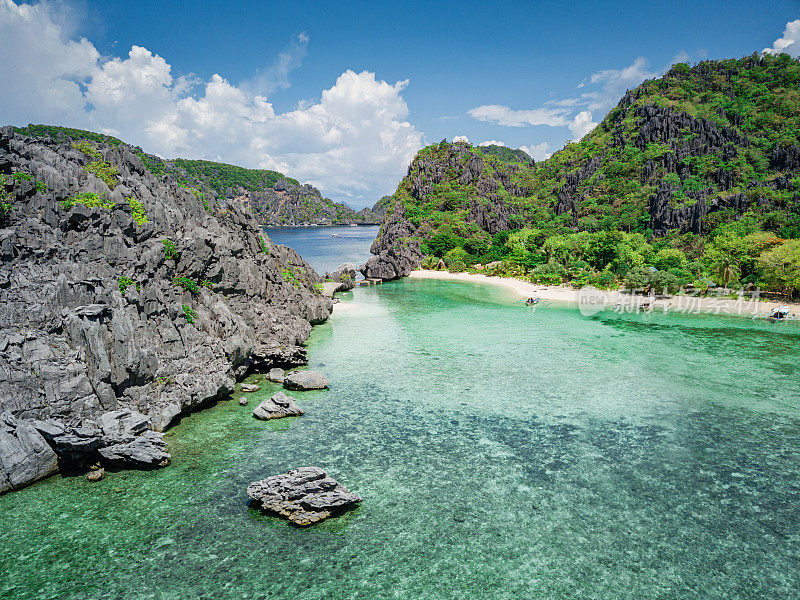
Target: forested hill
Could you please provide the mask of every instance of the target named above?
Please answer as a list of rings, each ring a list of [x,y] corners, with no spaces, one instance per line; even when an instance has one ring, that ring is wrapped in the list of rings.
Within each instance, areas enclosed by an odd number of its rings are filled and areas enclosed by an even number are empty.
[[[591,133],[540,163],[504,160],[465,143],[438,143],[420,150],[394,195],[393,212],[385,220],[366,271],[371,276],[389,278],[403,276],[417,263],[434,264],[442,257],[452,270],[502,260],[501,270],[545,283],[574,282],[616,287],[619,283],[668,285],[752,284],[789,293],[800,292],[800,110],[800,61],[783,54],[675,65],[663,77],[646,82],[628,93]]]
[[[149,171],[160,177],[171,176],[182,186],[199,190],[213,189],[220,198],[236,199],[251,211],[262,225],[295,225],[318,224],[323,225],[361,223],[379,223],[384,213],[375,214],[368,208],[357,212],[348,206],[323,197],[318,189],[308,184],[301,185],[297,180],[272,170],[252,169],[211,161],[180,159],[166,160],[138,149],[137,153]],[[24,128],[15,128],[16,132],[27,136],[57,140],[86,141],[117,146],[123,142],[115,137],[77,129],[44,125],[30,125]]]

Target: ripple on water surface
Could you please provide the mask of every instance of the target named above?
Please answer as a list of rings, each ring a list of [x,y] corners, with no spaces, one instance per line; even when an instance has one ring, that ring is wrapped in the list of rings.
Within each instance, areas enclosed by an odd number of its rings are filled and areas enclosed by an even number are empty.
[[[277,389],[267,383],[246,408],[229,401],[189,417],[168,433],[175,462],[160,471],[114,473],[95,485],[81,478],[54,478],[0,498],[0,598],[182,598],[501,598],[788,598],[800,588],[798,489],[800,462],[798,330],[711,317],[601,315],[588,320],[571,308],[524,309],[503,290],[468,284],[414,280],[357,290],[343,301],[352,305],[315,330],[310,343],[311,366],[328,374],[331,390],[296,394],[305,416],[268,423],[249,416],[257,402]],[[357,509],[304,531],[248,507],[245,492],[248,482],[303,465],[319,465],[365,499]]]

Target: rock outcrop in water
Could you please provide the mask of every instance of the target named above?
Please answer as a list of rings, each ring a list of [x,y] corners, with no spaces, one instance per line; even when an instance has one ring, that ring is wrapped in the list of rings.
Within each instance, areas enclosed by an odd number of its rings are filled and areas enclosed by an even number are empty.
[[[257,482],[251,483],[247,490],[248,496],[263,510],[285,517],[292,523],[299,526],[308,526],[341,512],[360,502],[361,498],[327,475],[325,471],[317,467],[302,467],[281,475],[274,476]]]
[[[268,420],[290,416],[300,416],[305,413],[296,403],[296,399],[282,392],[278,392],[268,399],[260,403],[253,412],[253,416],[259,419]]]
[[[304,371],[293,371],[285,375],[283,382],[284,387],[291,390],[316,390],[326,388],[329,384],[328,378],[316,371],[306,370]]]
[[[170,458],[159,433],[182,414],[226,396],[248,371],[300,365],[307,362],[303,346],[313,324],[327,319],[333,304],[313,289],[322,280],[292,249],[272,244],[241,205],[226,202],[209,189],[186,189],[170,176],[152,174],[137,149],[124,145],[27,138],[8,127],[0,129],[0,194],[5,205],[0,230],[0,411],[4,412],[0,433],[0,492],[53,473],[56,455],[63,469],[94,459],[119,466],[158,466]]]

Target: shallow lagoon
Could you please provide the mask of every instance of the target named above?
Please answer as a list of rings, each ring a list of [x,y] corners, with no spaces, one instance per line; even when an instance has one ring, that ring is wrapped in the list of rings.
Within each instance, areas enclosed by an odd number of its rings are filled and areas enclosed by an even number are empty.
[[[522,308],[505,290],[473,284],[408,280],[354,291],[328,323],[315,328],[310,344],[311,365],[330,376],[331,390],[297,395],[305,416],[266,423],[249,417],[258,395],[245,408],[229,401],[186,418],[168,434],[174,465],[160,471],[116,473],[93,485],[82,478],[54,478],[0,498],[0,598],[249,598],[749,598],[795,598],[800,585],[800,328],[790,324],[757,324],[740,318],[670,315],[600,315],[589,320],[570,307]],[[250,481],[303,465],[320,465],[365,499],[360,508],[305,531],[248,508],[245,488]]]

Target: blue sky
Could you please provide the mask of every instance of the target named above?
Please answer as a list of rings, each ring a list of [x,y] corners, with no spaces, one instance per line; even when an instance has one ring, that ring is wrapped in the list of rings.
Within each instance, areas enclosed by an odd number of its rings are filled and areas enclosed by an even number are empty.
[[[419,145],[463,135],[475,144],[491,139],[530,150],[540,158],[586,133],[627,88],[661,72],[674,61],[743,56],[773,46],[791,21],[800,19],[800,2],[411,2],[123,2],[118,0],[78,3],[34,4],[26,11],[10,0],[0,0],[0,32],[10,46],[1,49],[0,74],[39,95],[0,91],[0,122],[46,121],[106,130],[158,154],[219,159],[255,167],[275,168],[319,186],[325,194],[361,207],[392,191]],[[48,58],[45,50],[26,51],[27,30],[55,29],[45,46],[65,64],[44,79],[27,74]],[[785,50],[797,55],[797,43]]]

